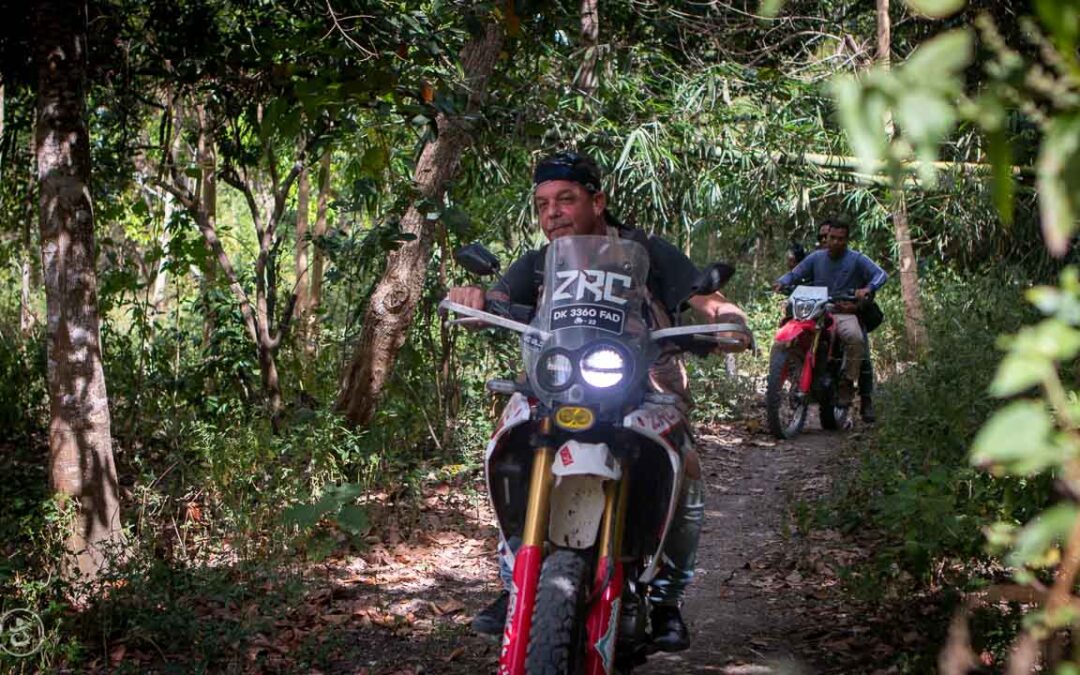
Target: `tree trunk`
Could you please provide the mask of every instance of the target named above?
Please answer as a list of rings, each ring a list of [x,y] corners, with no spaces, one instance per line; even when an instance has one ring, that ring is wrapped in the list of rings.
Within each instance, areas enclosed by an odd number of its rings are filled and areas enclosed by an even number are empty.
[[[211,115],[205,104],[200,104],[195,106],[198,128],[197,161],[201,170],[200,186],[196,217],[199,222],[207,223],[209,228],[216,230],[217,174],[216,153],[215,149]],[[214,263],[214,252],[211,250],[203,267],[203,275],[200,281],[200,291],[203,302],[203,339],[202,343],[204,350],[209,347],[211,338],[215,331],[215,312],[210,300],[210,294],[215,286],[217,267]]]
[[[309,238],[308,229],[309,225],[310,185],[308,169],[306,163],[298,178],[296,215],[295,246],[295,275],[297,290],[296,312],[297,326],[297,337],[302,345],[306,343],[305,332],[308,326],[307,319],[307,309],[309,302],[309,290],[310,285],[308,253],[309,249]]]
[[[905,334],[910,358],[918,358],[929,347],[920,297],[920,288],[915,255],[913,249],[904,195],[902,190],[895,195],[893,211],[894,229],[899,261],[900,279],[902,298],[905,310]]]
[[[877,24],[877,59],[879,64],[888,69],[891,64],[891,20],[889,12],[889,0],[876,0]]]
[[[902,298],[905,310],[905,331],[909,358],[918,358],[929,346],[921,304],[916,260],[912,244],[903,190],[903,182],[899,181],[894,187],[893,216],[895,239],[900,265],[900,278]],[[889,14],[889,0],[876,0],[877,13],[878,63],[887,69],[891,66],[891,22]],[[891,115],[886,122],[887,133],[891,139],[895,131]]]
[[[47,313],[48,382],[51,420],[49,432],[51,485],[56,494],[73,499],[76,516],[68,534],[67,547],[75,556],[74,565],[65,565],[67,575],[95,579],[102,570],[111,548],[121,544],[118,487],[113,457],[106,385],[102,366],[96,288],[93,212],[89,194],[90,158],[85,95],[86,42],[86,5],[76,0],[36,0],[34,7],[38,94],[35,136],[39,186],[40,227]]]
[[[595,92],[598,82],[596,71],[599,55],[598,51],[599,19],[597,0],[581,0],[580,5],[581,31],[581,42],[584,50],[583,59],[575,78],[575,87],[584,94],[591,95]]]
[[[434,236],[434,226],[413,204],[401,220],[401,231],[417,236],[390,254],[384,274],[373,292],[366,311],[357,347],[344,375],[338,405],[352,424],[362,425],[370,421],[392,369],[396,355],[405,341],[422,288]],[[447,184],[457,173],[462,152],[470,141],[470,127],[467,120],[477,114],[503,41],[502,26],[492,21],[466,45],[462,53],[463,70],[470,93],[464,116],[451,118],[441,113],[437,119],[439,133],[436,139],[425,146],[414,173],[421,199],[441,204]]]
[[[23,336],[28,338],[33,332],[37,323],[37,317],[32,308],[34,279],[33,260],[32,223],[34,219],[34,191],[36,176],[30,175],[28,181],[26,199],[23,209],[22,222],[22,252],[20,294],[20,329]],[[36,141],[33,137],[30,142],[32,152],[36,152]]]
[[[321,305],[322,287],[324,268],[324,256],[319,246],[313,247],[309,291],[306,308],[308,324],[305,329],[306,340],[305,350],[308,357],[314,357],[318,351],[320,323],[318,313]],[[330,186],[331,149],[327,148],[321,157],[318,178],[318,192],[315,223],[312,238],[316,242],[326,234]]]
[[[158,263],[153,275],[150,304],[153,308],[153,314],[155,318],[165,311],[166,303],[166,294],[168,273],[167,269],[168,257],[163,255]],[[170,238],[168,226],[174,212],[174,201],[171,195],[164,193],[162,197],[164,204],[163,228],[158,238],[158,244],[163,251],[168,249]]]

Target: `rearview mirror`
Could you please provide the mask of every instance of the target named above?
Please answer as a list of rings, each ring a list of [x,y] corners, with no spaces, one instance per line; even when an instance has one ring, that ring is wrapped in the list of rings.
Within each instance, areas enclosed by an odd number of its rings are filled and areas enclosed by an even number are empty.
[[[693,288],[693,295],[708,295],[721,289],[728,282],[735,272],[735,267],[722,262],[717,262],[709,265],[702,272],[697,282]]]
[[[474,243],[459,248],[455,251],[454,256],[455,261],[469,272],[479,276],[491,276],[499,273],[500,263],[497,257],[489,251],[482,244]]]

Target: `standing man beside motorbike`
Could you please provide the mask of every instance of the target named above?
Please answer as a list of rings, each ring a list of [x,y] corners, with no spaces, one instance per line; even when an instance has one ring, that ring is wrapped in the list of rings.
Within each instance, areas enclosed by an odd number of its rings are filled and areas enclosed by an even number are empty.
[[[588,157],[573,152],[561,152],[543,159],[535,168],[533,202],[542,231],[549,241],[568,235],[610,236],[634,240],[643,245],[649,253],[648,314],[652,329],[670,327],[685,301],[707,321],[746,324],[746,315],[719,292],[703,296],[691,295],[700,275],[693,262],[668,242],[620,224],[607,212],[607,196],[602,190],[599,167]],[[664,552],[664,567],[651,584],[653,643],[664,651],[679,651],[689,646],[689,635],[680,611],[681,600],[693,574],[704,509],[703,483],[699,458],[693,450],[685,458],[685,482],[679,505]],[[448,300],[475,309],[484,309],[488,300],[508,301],[514,304],[536,306],[543,277],[544,250],[530,251],[514,262],[488,291],[474,286],[450,288]],[[690,405],[687,373],[678,354],[662,354],[648,373],[651,386],[656,390],[678,395],[685,411]],[[478,633],[502,634],[508,609],[510,569],[506,554],[499,557],[501,575],[507,590],[474,618],[473,627]],[[745,341],[732,351],[741,351],[750,345]]]
[[[810,254],[793,269],[778,279],[773,286],[776,291],[803,279],[809,279],[813,285],[827,287],[831,296],[853,293],[860,302],[872,300],[873,296],[888,280],[888,275],[865,255],[848,249],[849,225],[842,221],[829,221],[825,247]],[[866,350],[866,337],[857,315],[858,303],[836,303],[834,314],[837,334],[844,344],[845,362],[839,389],[839,406],[845,410],[850,407]]]

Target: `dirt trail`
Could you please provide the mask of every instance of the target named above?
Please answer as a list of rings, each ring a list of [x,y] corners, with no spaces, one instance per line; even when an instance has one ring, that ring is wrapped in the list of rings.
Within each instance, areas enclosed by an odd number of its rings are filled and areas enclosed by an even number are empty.
[[[704,469],[707,480],[706,514],[695,578],[685,600],[684,613],[695,638],[690,649],[680,654],[655,654],[641,673],[781,673],[818,672],[813,646],[802,643],[802,634],[815,623],[813,608],[803,606],[817,602],[813,593],[805,594],[804,573],[789,568],[792,542],[789,511],[794,500],[824,493],[839,467],[837,460],[842,436],[822,431],[815,425],[793,442],[777,442],[762,434],[737,433],[732,427],[720,427],[700,436]]]
[[[702,428],[699,435],[708,488],[704,529],[695,579],[683,608],[694,635],[691,649],[679,654],[655,654],[641,671],[642,675],[665,673],[791,673],[852,672],[850,662],[839,669],[828,655],[863,648],[858,636],[845,633],[855,617],[845,617],[834,568],[852,562],[858,551],[833,531],[792,534],[792,508],[798,501],[823,495],[844,470],[840,455],[845,436],[821,431],[815,424],[794,442],[776,442],[751,422]],[[330,572],[337,580],[327,612],[351,615],[336,637],[342,658],[331,671],[381,675],[495,672],[497,641],[470,634],[467,620],[499,590],[493,553],[495,536],[490,514],[479,499],[443,489],[441,496],[429,497],[428,522],[401,543],[387,542],[350,561],[337,561]]]

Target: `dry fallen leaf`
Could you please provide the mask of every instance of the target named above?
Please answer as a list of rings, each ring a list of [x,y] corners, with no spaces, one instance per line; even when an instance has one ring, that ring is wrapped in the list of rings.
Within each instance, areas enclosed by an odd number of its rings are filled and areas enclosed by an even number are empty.
[[[110,664],[114,667],[118,666],[123,660],[126,653],[126,645],[121,643],[111,648],[109,656]]]
[[[350,617],[346,614],[324,614],[321,618],[324,622],[335,626],[344,624]]]
[[[443,662],[450,662],[463,655],[466,651],[465,647],[461,646],[453,650],[450,654],[443,658]]]
[[[439,614],[442,615],[452,614],[461,611],[465,609],[465,604],[453,598],[436,605]]]

